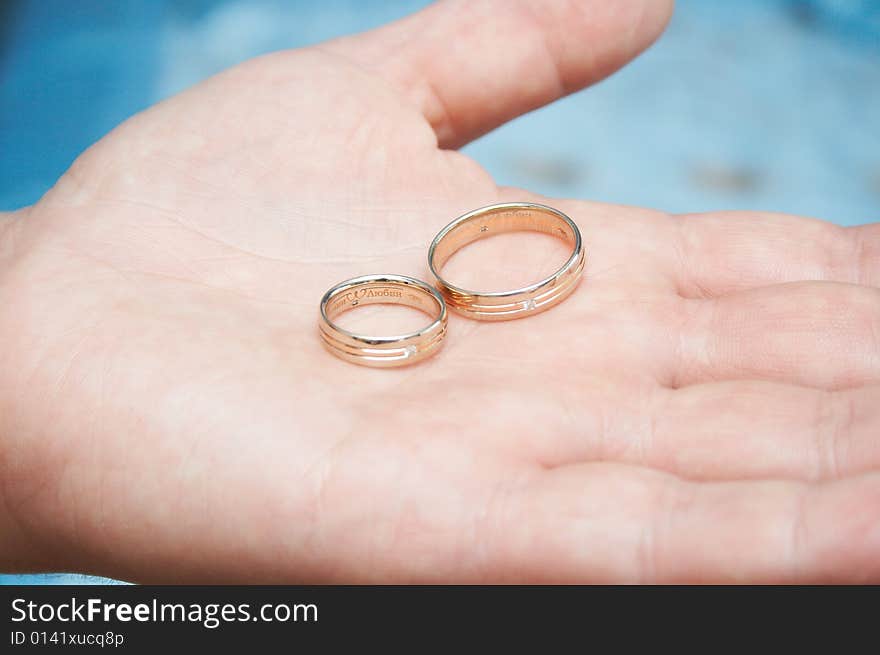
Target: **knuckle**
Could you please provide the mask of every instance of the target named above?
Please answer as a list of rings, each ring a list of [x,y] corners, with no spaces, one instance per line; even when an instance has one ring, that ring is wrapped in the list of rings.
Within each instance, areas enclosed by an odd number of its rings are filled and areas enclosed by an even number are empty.
[[[846,468],[847,453],[849,441],[855,418],[855,410],[852,399],[848,394],[831,391],[823,393],[817,406],[813,423],[814,429],[815,479],[837,479]]]

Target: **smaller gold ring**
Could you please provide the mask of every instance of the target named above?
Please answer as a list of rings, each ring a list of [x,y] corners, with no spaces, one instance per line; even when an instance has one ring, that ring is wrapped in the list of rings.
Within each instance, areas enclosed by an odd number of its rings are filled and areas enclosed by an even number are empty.
[[[432,241],[428,256],[429,268],[438,289],[450,307],[468,318],[487,321],[507,320],[521,318],[546,310],[562,301],[576,289],[583,271],[585,259],[580,232],[575,223],[564,213],[548,206],[534,203],[516,202],[492,205],[472,211],[456,219],[441,230]],[[537,231],[561,238],[572,247],[572,254],[559,270],[552,275],[531,285],[510,291],[480,293],[455,286],[441,276],[440,271],[451,256],[465,245],[493,235],[513,231]]]
[[[447,312],[443,297],[432,287],[424,282],[407,276],[386,274],[388,275],[367,275],[349,279],[334,286],[323,296],[320,305],[319,331],[324,345],[332,354],[351,363],[374,367],[395,367],[413,364],[435,354],[441,347],[446,333],[447,323]],[[333,319],[344,312],[357,307],[370,304],[397,304],[416,308],[435,318],[427,327],[410,333],[393,336],[371,336],[353,333],[336,325]]]

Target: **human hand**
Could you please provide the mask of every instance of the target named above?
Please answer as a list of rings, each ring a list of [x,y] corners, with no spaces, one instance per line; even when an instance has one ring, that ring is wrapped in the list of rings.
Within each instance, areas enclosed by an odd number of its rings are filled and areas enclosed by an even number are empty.
[[[547,200],[520,189],[499,188],[479,165],[452,149],[509,119],[597,80],[639,52],[661,32],[672,6],[668,0],[465,2],[452,0],[377,31],[247,62],[135,117],[86,152],[37,205],[0,220],[0,444],[2,554],[8,567],[70,569],[141,581],[392,582],[424,581],[803,582],[880,580],[880,227],[850,228],[789,216],[739,213],[684,216],[587,202]],[[512,200],[545,202],[568,213],[581,227],[588,259],[580,289],[557,308],[525,320],[482,324],[451,315],[448,341],[439,355],[414,367],[380,370],[351,366],[323,351],[316,333],[317,300],[336,281],[370,272],[425,276],[427,244],[440,227],[469,208]],[[504,258],[521,240],[497,238],[480,243],[486,277],[503,261],[502,275],[534,279],[547,254]]]

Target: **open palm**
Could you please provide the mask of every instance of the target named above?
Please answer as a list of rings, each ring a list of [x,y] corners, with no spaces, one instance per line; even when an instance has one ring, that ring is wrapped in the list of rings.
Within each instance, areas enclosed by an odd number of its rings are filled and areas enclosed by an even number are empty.
[[[89,571],[133,580],[392,581],[880,581],[880,229],[875,225],[846,230],[822,222],[785,216],[733,214],[673,217],[654,211],[541,198],[520,189],[499,188],[477,164],[451,149],[519,114],[609,74],[660,34],[671,7],[665,0],[464,3],[452,0],[375,32],[247,62],[135,117],[85,153],[40,204],[0,220],[0,441],[8,566]],[[438,229],[458,214],[482,205],[509,200],[543,201],[568,213],[581,227],[588,256],[583,283],[561,306],[526,320],[486,324],[451,316],[448,343],[439,355],[414,367],[381,371],[343,363],[322,350],[315,328],[318,298],[336,281],[369,272],[425,276],[427,244]],[[486,266],[503,262],[506,273],[533,277],[537,260],[505,258],[502,240]]]

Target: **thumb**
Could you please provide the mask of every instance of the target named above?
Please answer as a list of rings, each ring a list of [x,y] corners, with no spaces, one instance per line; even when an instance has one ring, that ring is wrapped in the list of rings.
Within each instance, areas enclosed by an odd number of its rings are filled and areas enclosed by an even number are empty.
[[[403,90],[433,126],[442,147],[456,148],[513,118],[598,81],[624,65],[651,44],[663,30],[673,10],[673,0],[444,0],[422,11],[373,31],[332,41],[326,47],[374,70]]]

